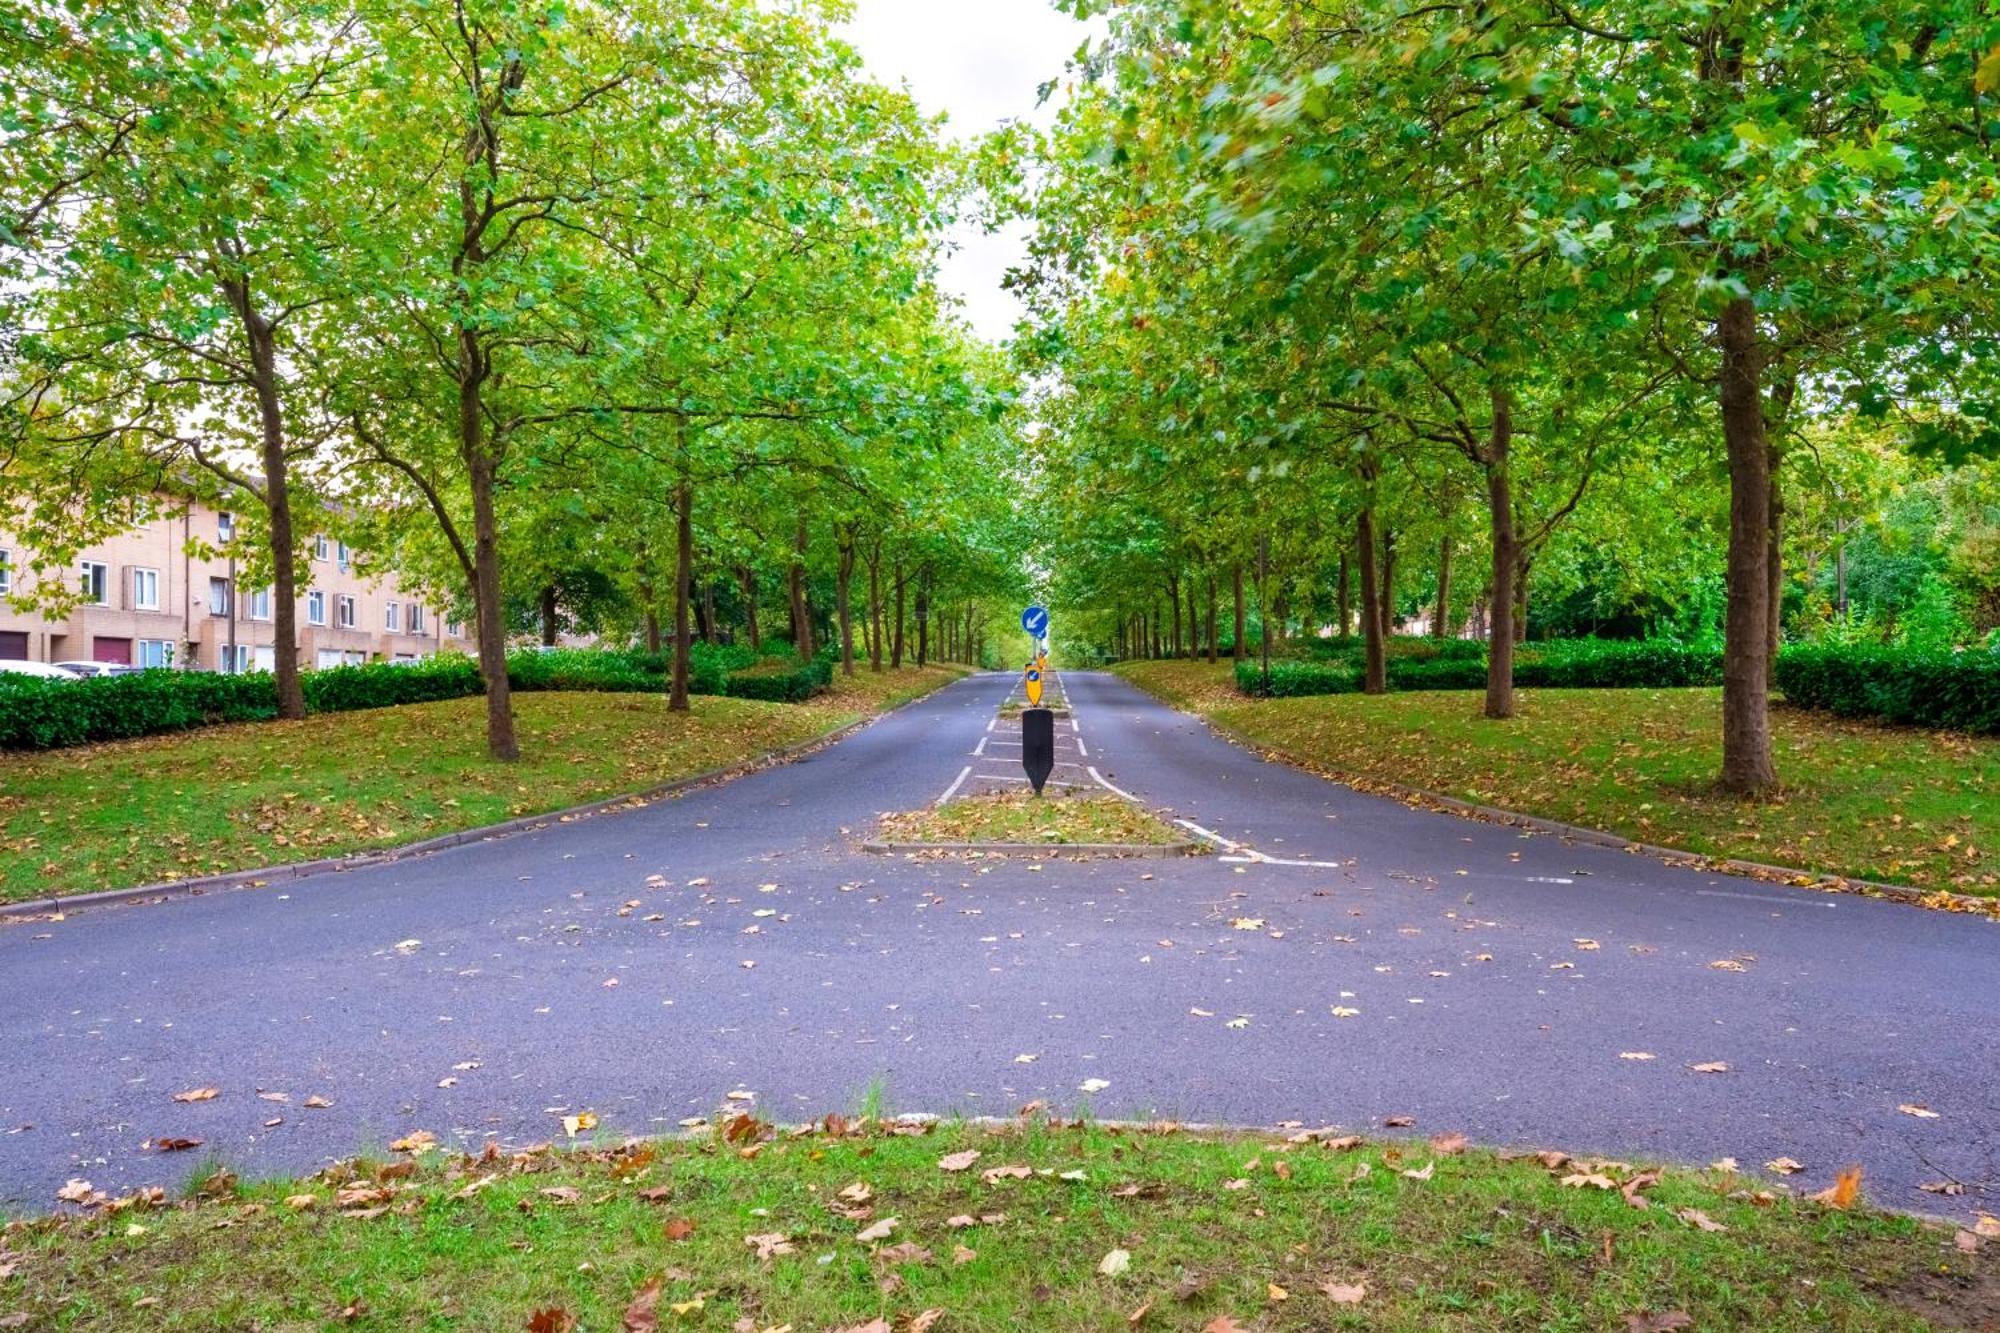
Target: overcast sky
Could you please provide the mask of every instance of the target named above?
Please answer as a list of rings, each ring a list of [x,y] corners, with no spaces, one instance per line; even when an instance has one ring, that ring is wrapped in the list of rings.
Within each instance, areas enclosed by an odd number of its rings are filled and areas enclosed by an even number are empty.
[[[1049,123],[1053,107],[1036,108],[1037,86],[1061,74],[1066,60],[1092,30],[1055,11],[1049,0],[856,0],[856,19],[843,30],[876,78],[893,85],[906,83],[925,111],[949,115],[948,132],[969,139],[1011,118]],[[1027,230],[1023,225],[989,237],[974,227],[962,228],[953,238],[957,248],[945,261],[941,278],[946,289],[963,299],[965,315],[979,335],[996,341],[1010,336],[1021,306],[999,286],[1004,271],[1024,256]]]

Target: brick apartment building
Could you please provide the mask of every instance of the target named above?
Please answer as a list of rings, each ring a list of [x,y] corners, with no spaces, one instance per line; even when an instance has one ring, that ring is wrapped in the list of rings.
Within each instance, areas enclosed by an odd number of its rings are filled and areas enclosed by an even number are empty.
[[[61,621],[12,606],[6,595],[25,595],[33,575],[23,544],[0,528],[0,658],[54,662],[84,660],[217,671],[262,670],[273,666],[275,634],[269,588],[237,587],[235,562],[225,557],[206,558],[188,554],[191,540],[219,547],[235,537],[234,516],[199,504],[186,504],[87,550],[66,574],[84,594],[83,603]],[[308,668],[381,661],[414,661],[444,650],[470,651],[463,629],[411,594],[388,571],[361,571],[350,549],[329,537],[314,538],[299,572],[298,628],[301,666]]]

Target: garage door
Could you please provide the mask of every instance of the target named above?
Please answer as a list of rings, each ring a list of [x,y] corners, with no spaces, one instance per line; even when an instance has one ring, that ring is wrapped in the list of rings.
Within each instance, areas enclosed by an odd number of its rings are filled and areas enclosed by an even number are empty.
[[[24,660],[28,657],[28,636],[26,632],[18,631],[0,631],[0,659]]]
[[[98,636],[93,638],[92,652],[93,660],[98,662],[125,665],[132,665],[133,642],[131,638],[117,638]]]

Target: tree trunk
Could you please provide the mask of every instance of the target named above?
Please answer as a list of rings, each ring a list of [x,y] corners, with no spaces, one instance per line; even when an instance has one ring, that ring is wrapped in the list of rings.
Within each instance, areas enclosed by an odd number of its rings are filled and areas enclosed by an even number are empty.
[[[467,461],[474,516],[474,599],[479,662],[486,689],[487,740],[490,758],[505,762],[517,760],[520,754],[511,705],[511,689],[507,669],[505,629],[502,613],[500,559],[494,496],[496,468],[485,446],[477,391],[475,387],[461,399],[469,403],[473,415],[460,423],[473,439]]]
[[[1526,643],[1528,636],[1529,604],[1529,579],[1533,562],[1523,553],[1518,561],[1514,589],[1514,601],[1513,639],[1517,643]]]
[[[541,625],[541,642],[544,647],[555,647],[559,637],[559,607],[558,590],[553,583],[543,585],[539,597],[539,617]]]
[[[1217,628],[1218,624],[1218,587],[1212,570],[1208,576],[1208,600],[1206,630],[1207,648],[1207,661],[1212,665],[1218,662]]]
[[[880,673],[884,665],[884,610],[880,579],[881,541],[877,538],[868,557],[869,585],[869,616],[871,627],[869,650],[871,672]]]
[[[1438,588],[1433,637],[1442,640],[1450,637],[1450,612],[1454,547],[1452,536],[1447,532],[1440,540]]]
[[[1382,612],[1380,608],[1381,585],[1377,582],[1375,517],[1372,497],[1361,508],[1357,524],[1358,573],[1361,593],[1364,642],[1364,694],[1382,694],[1386,692],[1386,667]],[[1372,489],[1374,478],[1372,472],[1363,475]]]
[[[810,607],[806,586],[807,524],[804,514],[799,514],[797,521],[793,560],[788,570],[788,581],[793,640],[800,658],[810,659],[815,654]]]
[[[1761,389],[1762,356],[1753,300],[1741,296],[1728,302],[1716,324],[1722,357],[1718,388],[1731,488],[1723,678],[1723,752],[1721,787],[1732,792],[1751,795],[1777,784],[1769,724],[1767,671],[1770,577],[1768,549],[1771,526],[1771,477]]]
[[[1515,603],[1513,584],[1519,555],[1511,483],[1511,398],[1506,390],[1496,387],[1490,392],[1492,417],[1483,459],[1491,541],[1491,586],[1486,599],[1489,667],[1484,713],[1488,719],[1508,719],[1516,715],[1513,676],[1515,636],[1513,622]]]
[[[1169,656],[1180,657],[1182,642],[1181,617],[1181,607],[1178,576],[1170,575],[1165,582],[1172,614],[1172,631],[1168,646]]]
[[[1348,555],[1344,550],[1339,558],[1338,569],[1337,596],[1339,624],[1339,635],[1344,638],[1349,636],[1351,629],[1352,604],[1351,587],[1351,569]]]
[[[279,717],[298,720],[306,715],[298,653],[297,620],[297,555],[289,490],[289,463],[276,366],[275,333],[271,323],[252,308],[247,283],[226,285],[249,343],[253,385],[259,409],[261,466],[264,474],[262,498],[268,521],[268,543],[273,565],[273,667]],[[229,589],[233,616],[236,588]]]
[[[1395,530],[1385,528],[1382,533],[1381,592],[1378,602],[1378,610],[1382,619],[1381,632],[1385,641],[1394,634],[1395,612],[1396,539]]]
[[[837,530],[836,610],[840,648],[842,673],[850,677],[855,674],[850,596],[850,583],[855,561],[855,547],[852,535],[844,529]]]
[[[692,639],[691,613],[693,566],[692,483],[684,477],[676,490],[676,565],[674,621],[674,646],[669,711],[685,713],[690,709],[689,684]]]
[[[761,650],[761,638],[758,619],[757,588],[754,568],[747,564],[739,567],[738,572],[739,583],[745,611],[746,629],[749,645],[753,652]]]
[[[917,632],[917,645],[916,660],[919,668],[925,667],[929,659],[930,645],[929,573],[925,570],[919,570],[914,609]]]
[[[703,580],[701,603],[703,637],[704,641],[712,646],[720,642],[720,631],[716,613],[715,592],[715,580],[711,577]]]
[[[894,620],[891,654],[891,670],[901,670],[905,653],[905,594],[907,577],[900,558],[894,566],[893,580]]]
[[[1234,635],[1233,658],[1240,663],[1248,655],[1245,643],[1246,631],[1246,612],[1243,583],[1243,574],[1241,562],[1232,565],[1233,621]]]

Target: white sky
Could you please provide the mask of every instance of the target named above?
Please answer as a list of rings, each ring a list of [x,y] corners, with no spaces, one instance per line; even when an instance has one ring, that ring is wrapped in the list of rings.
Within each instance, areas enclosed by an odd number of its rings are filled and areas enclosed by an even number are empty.
[[[1038,85],[1062,75],[1066,59],[1101,26],[1080,24],[1053,9],[1050,0],[855,0],[856,16],[842,33],[860,52],[870,73],[888,85],[907,84],[923,110],[949,116],[948,133],[970,139],[1008,120],[1028,120],[1045,125],[1052,120],[1054,105],[1036,109]],[[952,236],[955,247],[941,268],[943,287],[963,300],[965,315],[978,335],[996,342],[1010,336],[1022,307],[999,286],[1005,271],[1024,257],[1028,227],[1020,224],[990,236],[967,224]]]

